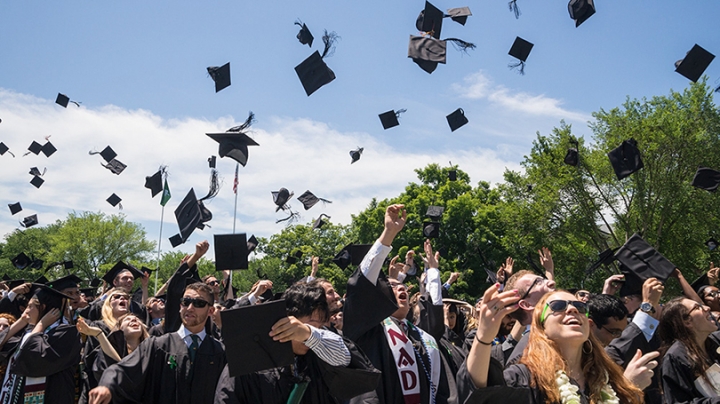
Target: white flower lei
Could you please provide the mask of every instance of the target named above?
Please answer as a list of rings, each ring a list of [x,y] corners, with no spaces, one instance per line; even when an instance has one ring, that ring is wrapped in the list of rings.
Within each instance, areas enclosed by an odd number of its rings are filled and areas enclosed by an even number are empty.
[[[579,388],[575,385],[571,383],[569,378],[564,371],[558,370],[556,373],[556,383],[559,389],[561,397],[561,404],[580,404],[581,402],[578,392]],[[619,404],[619,399],[611,385],[607,381],[601,392],[602,399],[599,403],[606,404]]]

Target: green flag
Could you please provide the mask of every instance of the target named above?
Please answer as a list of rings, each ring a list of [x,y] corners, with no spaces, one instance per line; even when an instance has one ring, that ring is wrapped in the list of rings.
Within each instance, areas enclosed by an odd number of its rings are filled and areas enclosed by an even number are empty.
[[[160,202],[163,207],[165,206],[167,202],[171,199],[171,195],[167,181],[167,179],[165,179],[163,193],[162,192],[162,197]]]

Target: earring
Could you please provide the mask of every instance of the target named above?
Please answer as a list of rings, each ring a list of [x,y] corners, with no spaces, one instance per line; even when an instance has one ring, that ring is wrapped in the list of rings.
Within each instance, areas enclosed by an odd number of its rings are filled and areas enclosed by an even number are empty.
[[[593,351],[593,347],[592,343],[588,340],[587,340],[583,343],[583,347],[582,349],[583,353],[587,354],[591,354]],[[586,342],[589,347],[586,351]]]

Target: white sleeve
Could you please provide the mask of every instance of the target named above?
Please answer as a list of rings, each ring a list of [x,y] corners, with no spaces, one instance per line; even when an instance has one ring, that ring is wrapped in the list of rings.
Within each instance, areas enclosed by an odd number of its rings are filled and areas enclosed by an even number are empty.
[[[320,329],[308,325],[311,331],[311,336],[303,343],[308,347],[322,360],[332,366],[348,366],[351,360],[351,356],[349,350],[340,336],[328,330]]]
[[[440,274],[438,268],[430,268],[426,270],[426,289],[430,295],[433,305],[443,305],[442,299],[441,286]]]
[[[365,256],[360,265],[360,269],[363,275],[375,286],[376,283],[384,261],[392,249],[392,247],[382,245],[379,241],[376,241]]]

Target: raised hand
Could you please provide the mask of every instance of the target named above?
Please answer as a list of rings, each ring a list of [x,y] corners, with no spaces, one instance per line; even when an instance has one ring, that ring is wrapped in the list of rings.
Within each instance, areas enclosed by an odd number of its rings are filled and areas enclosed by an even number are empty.
[[[440,256],[439,251],[433,253],[432,245],[429,239],[426,239],[424,246],[425,256],[421,256],[427,268],[434,268],[439,269],[439,265],[438,263]]]
[[[386,246],[390,246],[395,237],[403,228],[406,222],[407,217],[407,213],[404,209],[404,205],[400,204],[395,204],[387,207],[384,219],[384,229],[379,241]]]
[[[642,390],[649,386],[654,373],[654,369],[658,366],[658,362],[654,359],[658,358],[660,354],[656,351],[651,351],[644,355],[639,348],[636,353],[627,366],[624,372],[624,376],[637,387]]]

